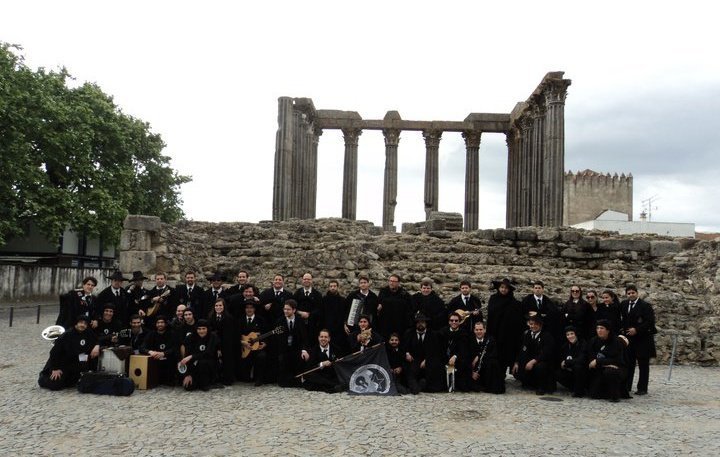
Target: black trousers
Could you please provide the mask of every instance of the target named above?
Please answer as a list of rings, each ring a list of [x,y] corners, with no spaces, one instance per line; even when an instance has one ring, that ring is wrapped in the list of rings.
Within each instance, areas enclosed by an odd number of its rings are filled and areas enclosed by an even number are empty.
[[[40,374],[38,380],[38,384],[40,387],[55,391],[70,387],[74,387],[78,382],[80,374],[79,372],[64,369],[62,374],[58,379],[52,380],[50,379],[51,371],[43,370]]]
[[[190,391],[198,389],[207,390],[212,383],[217,379],[217,362],[214,360],[200,360],[195,364],[190,364],[193,366],[189,366],[189,373],[192,377],[192,384],[184,388]]]
[[[518,371],[514,376],[521,381],[523,387],[528,388],[534,388],[540,390],[544,390],[548,392],[553,392],[556,388],[556,383],[548,362],[538,361],[529,372],[525,370],[525,364],[528,362],[522,362],[518,364]]]
[[[591,397],[596,398],[603,398],[616,399],[620,398],[624,390],[623,385],[625,378],[626,372],[624,368],[614,368],[601,367],[590,370],[590,384],[589,389]]]
[[[587,387],[587,369],[584,367],[574,367],[570,370],[564,369],[558,369],[556,372],[556,380],[562,385],[575,394],[584,395]]]
[[[628,348],[626,353],[627,357],[627,372],[626,387],[628,391],[631,391],[635,372],[635,366],[637,363],[639,374],[637,388],[638,391],[647,391],[649,382],[649,358],[642,357],[638,357],[632,344]]]

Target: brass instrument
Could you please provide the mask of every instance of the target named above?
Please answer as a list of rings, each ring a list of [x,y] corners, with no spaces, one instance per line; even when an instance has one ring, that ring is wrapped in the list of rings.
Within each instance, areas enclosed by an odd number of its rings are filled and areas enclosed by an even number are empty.
[[[166,297],[170,295],[171,291],[168,286],[165,291],[159,296],[158,295],[159,300],[147,311],[146,316],[150,317],[154,315],[159,309],[161,305],[165,302]],[[141,300],[148,298],[147,294]]]
[[[53,325],[44,329],[41,333],[41,335],[44,340],[53,342],[60,336],[65,332],[65,327],[58,325]]]

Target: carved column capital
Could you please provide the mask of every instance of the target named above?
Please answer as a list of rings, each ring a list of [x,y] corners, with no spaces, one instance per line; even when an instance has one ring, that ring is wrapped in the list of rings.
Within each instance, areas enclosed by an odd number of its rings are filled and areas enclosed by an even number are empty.
[[[346,146],[350,145],[357,146],[358,144],[358,137],[362,134],[362,130],[357,128],[343,128],[342,130],[345,143]]]
[[[482,131],[465,131],[461,133],[465,142],[466,148],[470,149],[471,148],[479,148],[481,141]]]
[[[422,134],[426,144],[426,148],[435,148],[439,147],[439,143],[442,135],[442,131],[438,130],[423,130]]]
[[[570,80],[557,80],[553,81],[550,81],[547,85],[544,92],[546,104],[549,105],[560,104],[564,104],[567,94],[567,88],[571,82]]]
[[[387,146],[398,146],[400,138],[400,129],[384,129],[382,130],[384,137],[386,147]]]

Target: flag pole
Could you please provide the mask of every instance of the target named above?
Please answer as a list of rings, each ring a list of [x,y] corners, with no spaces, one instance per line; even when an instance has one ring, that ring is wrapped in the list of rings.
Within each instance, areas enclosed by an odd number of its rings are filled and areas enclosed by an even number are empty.
[[[333,363],[332,361],[330,367],[335,363],[339,362],[343,360],[362,353],[365,351],[357,351],[357,352],[350,354],[335,360]],[[299,374],[294,377],[299,378],[303,376],[321,369],[322,367],[319,366]],[[382,342],[368,348],[369,349],[373,349],[386,343]]]

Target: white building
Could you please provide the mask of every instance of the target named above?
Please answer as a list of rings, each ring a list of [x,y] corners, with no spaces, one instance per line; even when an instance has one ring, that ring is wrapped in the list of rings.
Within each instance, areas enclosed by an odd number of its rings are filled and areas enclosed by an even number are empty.
[[[623,235],[628,234],[651,233],[665,236],[678,237],[695,237],[695,223],[689,223],[656,222],[644,220],[634,221],[630,221],[628,214],[611,210],[604,210],[593,220],[588,221],[572,225],[572,227],[590,230],[616,231]]]

